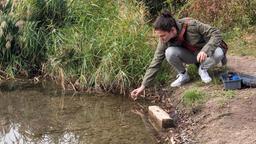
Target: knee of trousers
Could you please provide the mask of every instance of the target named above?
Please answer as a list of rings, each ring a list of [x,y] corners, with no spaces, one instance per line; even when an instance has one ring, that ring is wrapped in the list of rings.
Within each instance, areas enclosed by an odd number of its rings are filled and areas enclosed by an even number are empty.
[[[170,47],[166,49],[165,54],[166,60],[170,63],[177,60],[179,57],[180,52],[176,50],[178,49],[175,47]]]
[[[218,47],[215,51],[214,54],[214,56],[213,56],[215,60],[219,61],[224,57],[224,53],[222,49]]]

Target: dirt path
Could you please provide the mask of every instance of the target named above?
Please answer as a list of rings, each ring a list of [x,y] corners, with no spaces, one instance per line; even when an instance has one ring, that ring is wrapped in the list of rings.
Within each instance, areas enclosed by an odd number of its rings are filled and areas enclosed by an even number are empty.
[[[243,56],[245,57],[232,56],[228,56],[228,65],[229,69],[239,72],[247,74],[255,75],[256,77],[256,58],[251,57],[247,57]]]
[[[200,121],[199,127],[197,130],[196,138],[199,143],[206,144],[255,144],[256,142],[256,90],[252,90],[246,89],[248,90],[240,90],[236,97],[226,104],[225,107],[217,108],[216,105],[218,105],[215,101],[209,102],[199,117],[204,117],[204,119]]]
[[[196,135],[195,136],[196,141],[201,144],[256,144],[256,88],[249,88],[251,89],[234,90],[235,94],[234,98],[230,99],[224,103],[220,104],[219,97],[209,100],[204,106],[201,112],[193,117],[193,119],[197,125],[195,129],[193,130]],[[238,72],[254,75],[256,76],[256,58],[248,57],[244,57],[230,56],[228,65],[229,69]]]
[[[166,94],[166,98],[163,105],[166,109],[166,111],[171,112],[177,109],[179,114],[176,119],[178,123],[177,128],[169,130],[167,136],[163,134],[163,139],[168,138],[171,144],[242,144],[256,144],[256,88],[244,88],[239,90],[227,91],[223,89],[223,85],[218,83],[217,81],[210,84],[204,84],[199,81],[195,80],[192,82],[188,83],[181,87],[173,89],[172,94]],[[228,56],[228,69],[235,72],[247,74],[256,76],[256,57],[250,57]],[[194,89],[201,91],[205,94],[205,101],[201,104],[191,107],[187,107],[182,104],[182,98],[187,90]]]

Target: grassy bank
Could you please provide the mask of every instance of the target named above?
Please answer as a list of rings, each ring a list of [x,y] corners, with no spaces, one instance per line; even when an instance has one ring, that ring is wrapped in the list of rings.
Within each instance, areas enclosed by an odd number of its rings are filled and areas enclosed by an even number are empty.
[[[93,88],[108,91],[116,91],[123,93],[131,87],[134,87],[139,85],[147,67],[153,56],[154,49],[157,40],[152,35],[152,28],[145,21],[145,17],[151,8],[146,8],[144,4],[138,1],[120,1],[108,0],[104,1],[94,0],[84,2],[83,0],[48,0],[44,1],[38,0],[7,0],[1,2],[0,7],[1,11],[0,20],[1,25],[0,32],[0,46],[1,56],[0,67],[2,79],[11,78],[16,78],[17,76],[28,77],[48,76],[53,79],[58,81],[64,89],[68,85],[77,90],[88,89]],[[190,16],[219,27],[226,32],[225,37],[231,45],[231,51],[235,54],[238,50],[233,48],[241,35],[244,31],[249,32],[251,28],[255,23],[255,11],[252,10],[256,3],[255,1],[234,1],[226,0],[221,5],[213,1],[207,1],[192,0],[194,1],[183,2],[179,7],[175,7],[177,17]],[[165,68],[169,66],[165,63],[162,71],[157,79],[158,85],[168,83],[170,78],[175,74],[171,69]],[[241,42],[241,48],[248,46],[245,43]],[[172,7],[174,1],[167,1]],[[245,55],[250,54],[249,50]]]
[[[151,35],[153,30],[145,23],[144,18],[146,14],[144,5],[135,1],[121,2],[110,0],[105,1],[93,0],[89,2],[85,2],[81,0],[69,1],[56,0],[54,1],[26,0],[24,1],[6,1],[2,8],[1,23],[7,22],[8,27],[2,27],[1,44],[2,57],[1,66],[1,70],[9,78],[14,78],[19,75],[30,77],[42,75],[46,75],[56,80],[61,79],[63,89],[68,83],[78,90],[91,88],[102,89],[106,91],[117,91],[124,93],[130,86],[139,85],[146,68],[151,60],[154,51],[151,47],[155,45],[156,41]],[[160,75],[159,79],[164,79],[168,76]],[[9,36],[13,37],[11,40]]]

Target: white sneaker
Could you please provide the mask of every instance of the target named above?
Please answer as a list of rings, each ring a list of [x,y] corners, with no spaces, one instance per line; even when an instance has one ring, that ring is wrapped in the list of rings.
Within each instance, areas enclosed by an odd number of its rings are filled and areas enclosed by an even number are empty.
[[[171,83],[171,87],[176,87],[180,86],[185,83],[189,81],[190,79],[188,74],[186,70],[185,74],[179,74],[177,75],[177,79],[173,82]]]
[[[198,70],[198,72],[201,78],[204,83],[208,83],[212,81],[212,79],[209,75],[206,69],[202,69],[201,66],[200,66]]]

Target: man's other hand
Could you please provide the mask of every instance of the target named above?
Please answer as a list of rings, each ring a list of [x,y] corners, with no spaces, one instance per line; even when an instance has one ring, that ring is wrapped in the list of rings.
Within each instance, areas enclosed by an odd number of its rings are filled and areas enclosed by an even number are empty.
[[[204,52],[202,51],[198,53],[197,57],[197,61],[201,63],[205,61],[207,57],[207,54]]]

